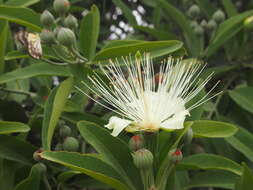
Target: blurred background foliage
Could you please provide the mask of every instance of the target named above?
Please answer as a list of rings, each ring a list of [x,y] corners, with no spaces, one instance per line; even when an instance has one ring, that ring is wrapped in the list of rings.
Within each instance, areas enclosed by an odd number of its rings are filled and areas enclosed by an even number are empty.
[[[19,50],[13,36],[22,29],[31,32],[41,32],[40,14],[46,9],[53,13],[52,0],[0,0],[0,121],[0,167],[0,190],[20,190],[59,189],[69,190],[94,189],[110,189],[107,185],[97,181],[77,171],[73,171],[61,166],[41,160],[32,154],[41,147],[50,149],[93,153],[96,151],[82,137],[76,128],[76,123],[81,120],[87,120],[101,125],[105,124],[111,113],[82,95],[71,91],[73,83],[77,86],[92,69],[96,69],[96,62],[102,62],[111,57],[116,58],[137,50],[153,52],[158,61],[171,54],[197,59],[207,63],[206,70],[202,75],[203,79],[213,72],[213,78],[207,86],[207,92],[217,81],[221,81],[214,91],[224,91],[220,95],[196,109],[188,120],[214,120],[228,122],[237,126],[239,130],[233,136],[220,138],[194,139],[191,145],[185,148],[184,153],[187,157],[178,167],[178,171],[167,180],[173,184],[170,188],[174,190],[193,189],[224,189],[251,190],[253,186],[252,164],[253,160],[253,37],[253,0],[114,0],[72,0],[69,12],[77,18],[79,27],[75,32],[78,37],[77,41],[80,51],[88,60],[91,67],[86,68],[83,73],[79,66],[61,66],[51,65],[42,60],[32,59],[27,53]],[[43,56],[55,59],[56,55],[48,47],[43,47]],[[201,156],[188,156],[195,153],[206,154]],[[74,76],[74,82],[69,77]],[[199,98],[205,95],[203,91]],[[124,141],[129,138],[123,136]],[[210,154],[214,156],[204,157]]]

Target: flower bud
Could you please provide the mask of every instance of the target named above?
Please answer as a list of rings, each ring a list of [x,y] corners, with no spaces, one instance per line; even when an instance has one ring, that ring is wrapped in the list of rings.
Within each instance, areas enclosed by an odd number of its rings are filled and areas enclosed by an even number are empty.
[[[54,22],[54,16],[47,10],[45,10],[41,15],[40,20],[43,26],[48,27],[50,27]]]
[[[199,25],[194,28],[194,32],[197,36],[201,36],[205,33],[204,32],[203,28]]]
[[[206,28],[207,24],[207,21],[204,19],[203,19],[200,24],[200,25],[202,28]]]
[[[191,28],[194,28],[199,25],[198,24],[196,21],[191,21],[190,24]]]
[[[215,30],[217,26],[217,22],[216,24],[215,20],[212,19],[208,21],[207,26],[206,26],[208,30]]]
[[[41,173],[45,173],[47,170],[47,168],[45,164],[41,163],[37,163],[36,165],[35,163],[35,166]]]
[[[195,4],[191,6],[188,11],[189,15],[194,18],[194,17],[198,16],[200,12],[200,8],[196,5]]]
[[[144,149],[139,149],[139,150],[133,153],[133,159],[134,163],[136,166],[138,168],[143,170],[151,168],[153,163],[153,155],[149,150],[142,148]]]
[[[142,135],[136,135],[132,137],[129,142],[129,147],[132,151],[136,151],[144,147],[144,139]]]
[[[67,151],[77,151],[79,147],[79,143],[78,140],[73,137],[69,137],[65,138],[65,139],[63,143],[63,149]]]
[[[75,43],[76,39],[74,32],[68,28],[60,28],[57,35],[57,39],[59,42],[61,44],[65,46],[69,47],[73,45]]]
[[[55,41],[55,36],[53,32],[49,30],[45,29],[40,33],[40,38],[42,43],[46,44],[50,44],[49,45],[54,43]]]
[[[175,163],[176,163],[180,162],[183,158],[183,155],[180,149],[174,149],[170,151],[168,157],[169,155],[170,160]]]
[[[53,4],[54,9],[57,14],[62,15],[63,15],[68,12],[69,8],[70,8],[70,4],[68,0],[55,0]]]
[[[253,16],[249,16],[251,17],[246,18],[243,23],[244,24],[244,28],[247,29],[251,30],[252,28],[253,30]]]
[[[74,29],[78,27],[78,22],[76,18],[72,15],[70,15],[72,14],[68,15],[64,21],[64,25],[69,28],[72,29]]]
[[[70,135],[71,133],[71,128],[66,125],[65,125],[61,127],[59,131],[60,136],[64,138]]]
[[[56,151],[60,151],[63,150],[63,145],[61,143],[57,143],[54,150]]]
[[[189,128],[185,136],[185,144],[191,144],[193,137],[193,132],[192,128]]]
[[[40,148],[34,152],[33,155],[33,159],[36,161],[41,161],[42,159],[40,155],[40,154],[43,150],[44,149]]]
[[[224,21],[225,19],[225,15],[223,11],[219,10],[218,10],[212,15],[214,16],[212,16],[214,20],[218,23],[220,23]]]

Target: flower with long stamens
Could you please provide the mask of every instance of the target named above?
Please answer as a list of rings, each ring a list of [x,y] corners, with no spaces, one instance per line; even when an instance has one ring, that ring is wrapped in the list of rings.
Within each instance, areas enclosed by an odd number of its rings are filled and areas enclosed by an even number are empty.
[[[139,131],[154,132],[160,129],[171,130],[184,128],[183,127],[184,120],[191,110],[208,100],[208,93],[201,99],[193,105],[187,108],[186,104],[202,90],[211,77],[211,74],[203,81],[197,80],[204,67],[203,64],[195,62],[186,62],[179,59],[168,58],[168,60],[161,64],[158,77],[155,74],[155,67],[148,53],[143,56],[136,56],[134,60],[130,58],[122,58],[121,62],[117,61],[110,61],[110,64],[104,67],[101,67],[103,73],[111,84],[109,86],[101,77],[96,74],[88,77],[93,86],[83,83],[107,104],[112,105],[109,107],[103,103],[96,101],[100,104],[121,116],[122,117],[113,116],[109,119],[109,123],[105,127],[112,130],[112,135],[117,136],[121,131],[125,129],[128,131]]]

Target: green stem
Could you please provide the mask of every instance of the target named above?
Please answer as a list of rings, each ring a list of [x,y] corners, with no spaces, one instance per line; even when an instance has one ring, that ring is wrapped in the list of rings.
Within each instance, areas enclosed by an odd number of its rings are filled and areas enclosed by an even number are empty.
[[[41,60],[53,65],[62,66],[68,65],[68,63],[58,63],[45,58],[41,58]]]
[[[88,59],[84,57],[72,46],[71,45],[70,49],[73,54],[78,58],[85,62],[89,61],[88,60]]]
[[[15,90],[3,88],[0,88],[0,92],[1,91],[9,93],[14,93],[28,96],[33,96],[36,94],[33,93],[22,91]]]
[[[48,190],[52,190],[51,186],[50,185],[47,177],[45,173],[43,176],[43,181],[47,189]]]

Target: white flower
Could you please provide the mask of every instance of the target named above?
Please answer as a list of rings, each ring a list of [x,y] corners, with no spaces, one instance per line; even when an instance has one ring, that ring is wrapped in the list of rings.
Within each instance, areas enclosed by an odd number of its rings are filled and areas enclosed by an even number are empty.
[[[122,59],[121,64],[117,61],[110,61],[110,64],[101,68],[106,77],[110,81],[110,85],[106,84],[101,77],[96,74],[88,79],[93,83],[93,88],[85,83],[86,86],[107,103],[117,109],[110,108],[104,104],[97,102],[105,107],[122,116],[122,118],[114,116],[110,118],[109,122],[105,127],[112,130],[112,135],[117,136],[121,131],[125,129],[129,131],[147,131],[152,132],[160,129],[171,130],[183,128],[184,121],[190,110],[191,110],[209,99],[206,98],[210,91],[200,100],[189,108],[186,108],[186,103],[188,102],[199,93],[210,79],[211,75],[209,75],[203,82],[197,81],[197,79],[204,67],[203,65],[195,62],[184,62],[180,59],[173,60],[171,57],[166,62],[161,64],[159,71],[159,75],[155,74],[155,67],[151,59],[147,53],[142,57],[136,57],[134,61],[129,58]]]

